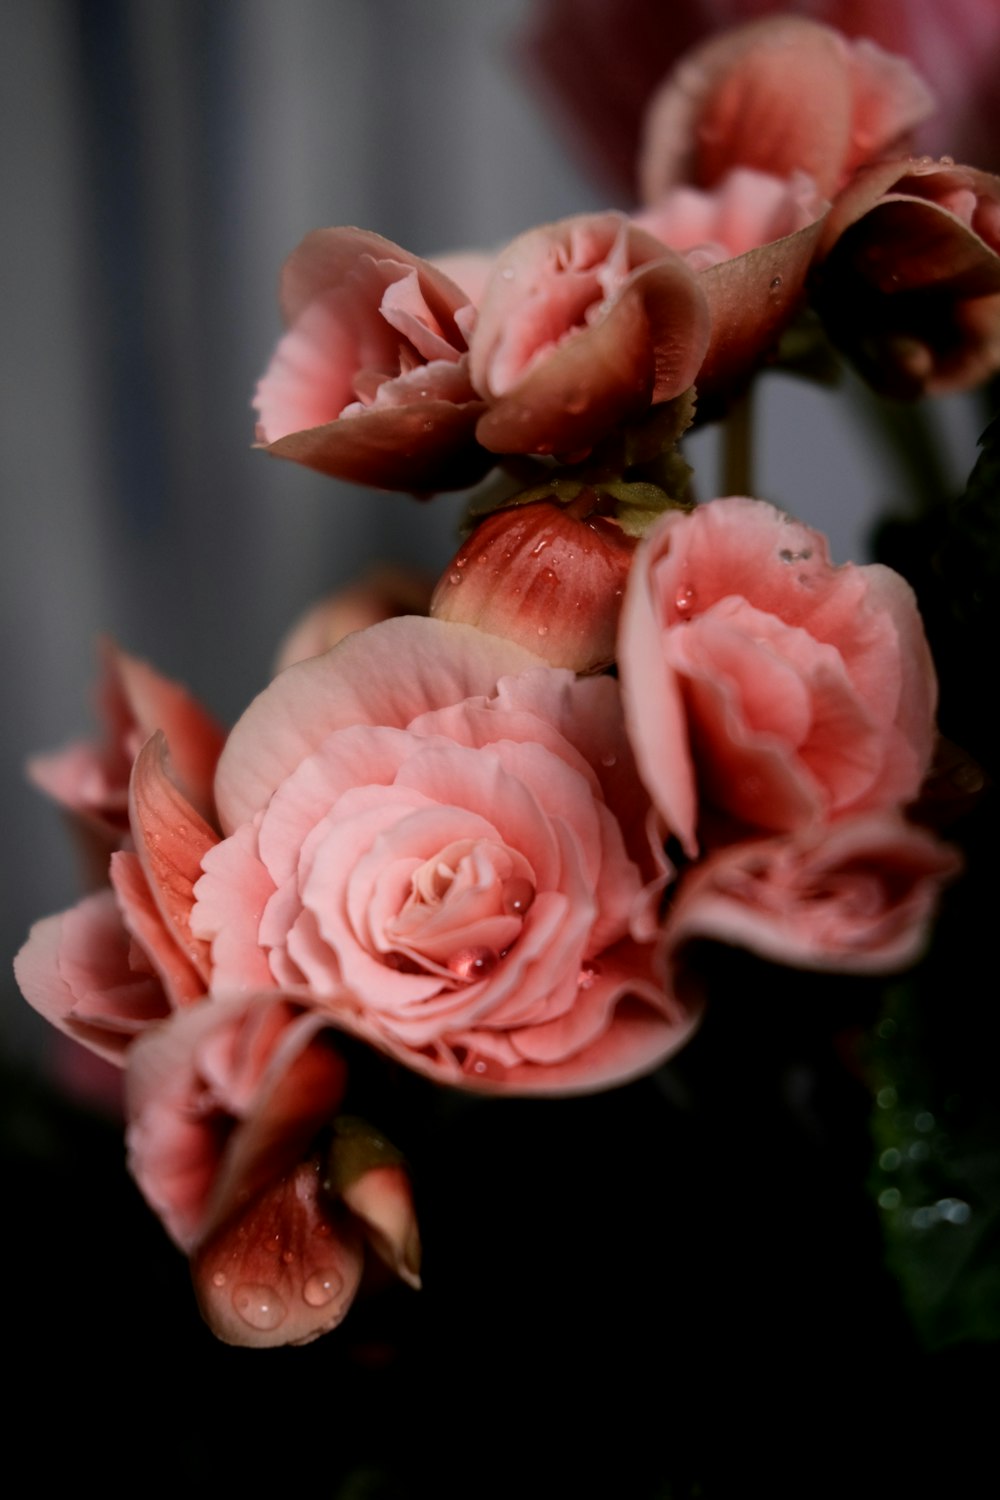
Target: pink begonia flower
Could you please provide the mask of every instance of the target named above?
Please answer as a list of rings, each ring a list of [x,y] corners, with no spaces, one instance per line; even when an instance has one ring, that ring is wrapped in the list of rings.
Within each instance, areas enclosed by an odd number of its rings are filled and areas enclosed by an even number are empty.
[[[804,299],[806,280],[830,205],[818,193],[812,179],[798,171],[786,180],[747,167],[731,168],[711,190],[682,185],[671,188],[652,206],[632,220],[682,255],[697,272],[710,309],[712,336],[696,381],[700,399],[714,395],[739,383],[769,354]]]
[[[489,407],[476,426],[479,442],[495,453],[585,454],[614,429],[688,389],[695,380],[708,343],[709,314],[698,279],[682,258],[617,213],[579,216],[528,231],[502,250],[484,291],[469,345],[472,382]]]
[[[767,18],[716,36],[683,57],[649,105],[639,172],[642,198],[650,204],[679,181],[711,189],[734,167],[752,167],[784,179],[799,170],[810,176],[825,196],[840,190],[859,166],[900,147],[935,109],[933,95],[908,63],[866,40],[851,42],[834,29],[792,15]]]
[[[274,671],[280,671],[296,662],[329,650],[348,634],[398,615],[427,613],[434,581],[430,577],[418,571],[395,566],[381,565],[374,568],[361,580],[335,592],[310,608],[292,628],[280,646]]]
[[[203,854],[219,840],[169,777],[163,735],[149,739],[135,760],[130,783],[130,827],[137,849],[112,852],[108,871],[111,889],[86,898],[72,910],[36,923],[15,961],[15,975],[27,1001],[55,1026],[109,1061],[124,1065],[128,1049],[139,1034],[178,1008],[189,1005],[207,993],[210,977],[207,948],[192,936],[188,919]]]
[[[406,1281],[419,1286],[419,1241],[407,1176],[399,1162],[386,1162],[384,1149],[356,1156],[346,1180],[328,1181],[319,1143],[342,1107],[347,1069],[331,1034],[328,1017],[274,995],[208,1000],[172,1018],[139,1041],[130,1055],[127,1082],[129,1166],[139,1186],[175,1241],[191,1258],[193,1278],[203,1316],[223,1342],[261,1347],[308,1342],[336,1326],[346,1313],[360,1282],[366,1240]]]
[[[796,967],[863,974],[891,972],[911,964],[920,956],[943,883],[957,874],[961,864],[956,852],[893,813],[881,811],[801,830],[795,834],[729,845],[693,865],[681,880],[664,930],[663,945],[669,974],[679,988],[690,980],[683,963],[685,946],[694,940],[707,939],[747,949],[765,959]]]
[[[622,614],[619,665],[629,729],[641,775],[669,828],[693,855],[701,816],[709,809],[759,829],[790,832],[846,815],[899,806],[915,796],[932,759],[937,682],[912,591],[902,578],[884,566],[831,566],[825,538],[761,501],[732,496],[700,505],[691,515],[669,514],[654,527],[637,553]]]
[[[813,296],[833,341],[845,350],[875,388],[892,397],[910,398],[973,388],[1000,370],[1000,178],[950,161],[883,161],[860,172],[836,201],[824,226],[813,273]]]
[[[613,523],[595,515],[578,520],[568,509],[547,500],[495,511],[482,521],[445,570],[435,590],[430,611],[435,618],[468,624],[517,642],[552,665],[583,673],[606,668],[614,659],[618,622],[625,585],[637,542]]]
[[[674,68],[735,36],[753,34],[747,24],[772,16],[769,26],[835,28],[849,38],[850,56],[879,59],[883,65],[875,70],[876,98],[887,87],[888,106],[905,103],[901,127],[917,113],[921,149],[958,150],[970,160],[988,153],[986,165],[996,162],[998,107],[994,81],[1000,50],[1000,7],[995,0],[914,0],[886,5],[885,0],[694,0],[668,11],[661,0],[545,0],[534,7],[520,51],[527,68],[559,109],[571,135],[618,196],[631,193],[649,105]],[[780,95],[802,88],[805,106],[792,121],[791,138],[800,140],[805,124],[817,130],[819,141],[829,146],[833,120],[844,126],[843,69],[827,74],[822,51],[813,40],[804,52],[810,66],[803,72],[793,66],[775,80]],[[926,121],[926,93],[892,65],[885,71],[885,53],[909,58],[941,104],[940,122],[931,138]],[[892,143],[877,144],[881,130],[869,155],[880,154]],[[815,98],[801,87],[821,80]],[[870,102],[862,96],[862,118]],[[821,105],[829,100],[828,119]]]
[[[466,626],[414,618],[391,620],[348,637],[328,655],[299,663],[275,678],[236,724],[220,762],[216,791],[226,839],[205,855],[190,926],[212,946],[213,982],[219,990],[280,988],[325,1009],[338,1024],[437,1081],[493,1092],[552,1093],[595,1090],[649,1071],[685,1041],[697,1020],[665,993],[651,971],[664,866],[646,831],[651,809],[634,772],[616,686],[610,678],[578,680],[511,643]]]
[[[469,297],[438,268],[376,234],[353,228],[332,228],[310,232],[285,263],[279,292],[287,330],[257,388],[258,442],[270,452],[341,479],[418,493],[466,486],[481,477],[493,460],[477,446],[473,429],[484,406],[469,382],[466,338],[474,309]]]
[[[128,834],[127,808],[129,776],[138,750],[156,730],[162,730],[170,742],[174,769],[189,798],[204,817],[212,817],[212,781],[224,738],[221,728],[184,688],[164,677],[146,663],[124,652],[108,639],[101,643],[101,675],[96,694],[104,735],[103,742],[79,741],[61,751],[36,755],[28,761],[28,775],[35,784],[74,815],[93,834],[105,860],[110,849],[120,847]]]

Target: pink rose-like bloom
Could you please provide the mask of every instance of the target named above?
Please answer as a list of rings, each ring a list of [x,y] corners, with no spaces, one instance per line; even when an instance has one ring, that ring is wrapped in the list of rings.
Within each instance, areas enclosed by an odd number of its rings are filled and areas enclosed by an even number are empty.
[[[617,213],[580,216],[528,231],[501,252],[486,286],[470,342],[470,370],[473,384],[489,407],[476,426],[479,442],[495,453],[585,454],[613,429],[691,387],[708,345],[709,311],[695,275],[679,255]]]
[[[340,1323],[352,1301],[362,1274],[365,1241],[409,1283],[418,1286],[419,1241],[406,1172],[373,1131],[357,1140],[346,1164],[335,1134],[325,1163],[322,1142],[342,1105],[347,1070],[331,1034],[328,1017],[273,995],[203,1001],[152,1031],[132,1049],[127,1077],[129,1166],[144,1194],[178,1245],[188,1254],[203,1317],[224,1342],[262,1347],[310,1341]]]
[[[216,989],[276,987],[325,1009],[340,1025],[438,1081],[495,1092],[588,1091],[640,1075],[682,1044],[696,1020],[666,994],[652,971],[663,863],[646,832],[651,809],[631,763],[616,683],[546,667],[520,646],[469,627],[426,619],[396,619],[350,636],[326,656],[301,662],[276,678],[237,724],[222,755],[216,788],[226,839],[205,856],[191,929],[211,944]]]
[[[469,382],[466,338],[474,311],[469,297],[438,268],[376,234],[350,227],[312,231],[290,257],[283,270],[279,297],[288,329],[257,388],[258,440],[269,452],[339,478],[387,488],[420,492],[463,487],[481,477],[492,461],[475,443],[474,428],[483,405]]]
[[[957,853],[891,812],[875,812],[783,836],[729,845],[693,865],[680,883],[664,932],[664,952],[678,988],[687,983],[684,950],[693,939],[708,939],[744,948],[768,960],[798,967],[864,974],[896,971],[919,958],[942,884],[957,873],[961,865]]]
[[[831,566],[825,538],[761,501],[732,497],[702,504],[690,515],[666,515],[639,548],[623,607],[619,662],[630,732],[641,774],[669,828],[693,855],[700,818],[709,810],[766,831],[792,831],[851,814],[899,806],[917,795],[933,750],[936,680],[913,593],[902,578],[884,566]]]
[[[799,170],[809,175],[824,195],[838,191],[860,165],[899,147],[934,110],[933,96],[908,63],[866,40],[851,42],[834,29],[791,15],[764,19],[714,37],[683,57],[649,106],[639,174],[644,201],[653,203],[668,188],[681,181],[711,188],[734,166],[752,167],[784,178]]]

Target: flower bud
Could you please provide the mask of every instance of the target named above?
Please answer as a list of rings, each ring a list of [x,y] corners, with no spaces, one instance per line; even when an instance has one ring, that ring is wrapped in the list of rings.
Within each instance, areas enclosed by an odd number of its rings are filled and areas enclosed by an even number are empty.
[[[618,618],[625,584],[636,543],[613,522],[593,513],[584,519],[550,501],[539,501],[491,513],[459,550],[436,587],[431,603],[431,616],[473,626],[514,641],[555,665],[589,673],[607,666],[614,658]]]

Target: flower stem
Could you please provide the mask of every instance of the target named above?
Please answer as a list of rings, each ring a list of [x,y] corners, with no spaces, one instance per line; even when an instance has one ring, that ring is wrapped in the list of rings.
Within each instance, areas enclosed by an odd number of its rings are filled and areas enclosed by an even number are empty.
[[[730,408],[724,425],[721,494],[726,495],[753,496],[753,412],[752,391],[749,385],[742,394],[736,398]]]

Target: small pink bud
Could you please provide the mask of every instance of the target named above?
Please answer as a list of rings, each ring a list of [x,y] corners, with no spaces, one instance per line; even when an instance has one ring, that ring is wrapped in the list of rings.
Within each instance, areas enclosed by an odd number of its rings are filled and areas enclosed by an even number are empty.
[[[430,604],[432,617],[473,625],[487,632],[510,639],[551,663],[581,672],[599,671],[613,660],[622,595],[636,544],[614,522],[592,513],[583,519],[553,502],[539,501],[491,513],[459,550],[439,581]]]

